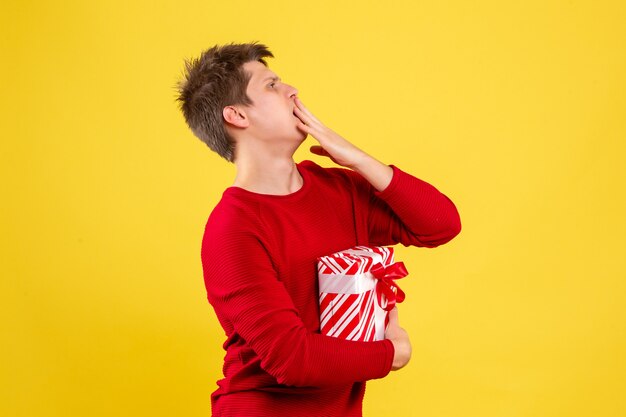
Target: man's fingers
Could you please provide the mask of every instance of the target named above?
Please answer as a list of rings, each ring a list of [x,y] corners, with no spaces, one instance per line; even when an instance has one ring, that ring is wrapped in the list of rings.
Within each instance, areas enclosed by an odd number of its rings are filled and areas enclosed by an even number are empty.
[[[294,110],[294,115],[304,123],[306,123],[304,124],[310,123],[310,119],[302,110],[297,107],[295,107]]]
[[[300,121],[297,126],[302,130],[309,134],[316,140],[321,143],[321,140],[324,136],[323,126],[306,115],[298,108],[294,108],[294,114]],[[320,154],[323,155],[330,156],[327,154]]]
[[[388,314],[390,324],[391,323],[393,322],[395,325],[399,325],[399,320],[398,309],[396,305]]]
[[[311,128],[301,121],[298,121],[296,125],[297,128],[308,134],[312,134]]]
[[[316,128],[316,125],[315,125],[313,120],[305,114],[304,115],[303,111],[297,108],[294,108],[294,114],[300,121],[303,125],[310,129]]]
[[[321,123],[306,107],[297,96],[295,99],[296,109],[300,110],[303,113],[309,118],[313,121],[318,122],[316,123]]]

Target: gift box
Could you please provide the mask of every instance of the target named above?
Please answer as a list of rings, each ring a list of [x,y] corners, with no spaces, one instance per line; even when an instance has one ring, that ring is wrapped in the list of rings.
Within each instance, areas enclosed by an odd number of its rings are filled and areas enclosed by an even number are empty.
[[[388,318],[388,312],[398,303],[403,301],[405,296],[394,280],[404,277],[408,274],[402,262],[395,263],[393,247],[376,247],[356,246],[356,247],[318,258],[319,299],[320,307],[320,330],[323,334],[348,340],[363,341],[383,340]]]

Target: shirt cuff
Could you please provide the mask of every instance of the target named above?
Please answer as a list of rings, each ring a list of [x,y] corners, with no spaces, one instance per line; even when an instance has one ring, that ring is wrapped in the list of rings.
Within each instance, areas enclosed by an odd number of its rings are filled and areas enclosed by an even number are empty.
[[[395,349],[393,343],[389,340],[384,338],[386,352],[385,365],[384,363],[383,373],[381,377],[384,377],[388,375],[391,371],[395,354]]]
[[[400,182],[400,178],[402,174],[402,171],[394,165],[389,165],[393,170],[393,175],[391,181],[385,189],[381,191],[374,190],[374,194],[379,197],[385,199],[388,195],[392,195]]]

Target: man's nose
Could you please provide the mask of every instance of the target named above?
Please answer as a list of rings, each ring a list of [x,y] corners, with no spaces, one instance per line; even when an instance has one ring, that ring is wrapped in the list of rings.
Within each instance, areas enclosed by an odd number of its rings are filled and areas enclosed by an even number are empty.
[[[294,87],[290,85],[287,84],[288,88],[288,94],[289,98],[295,98],[297,95],[298,94],[298,90]]]

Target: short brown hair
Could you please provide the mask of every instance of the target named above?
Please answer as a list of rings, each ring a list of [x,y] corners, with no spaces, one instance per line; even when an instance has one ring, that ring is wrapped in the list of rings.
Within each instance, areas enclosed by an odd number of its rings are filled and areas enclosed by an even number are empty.
[[[177,85],[179,95],[177,99],[186,121],[193,133],[211,149],[230,162],[234,161],[234,140],[227,132],[224,125],[223,108],[229,105],[241,104],[246,105],[252,104],[252,100],[247,96],[246,91],[250,76],[243,68],[243,64],[252,61],[258,61],[268,66],[263,58],[274,56],[264,44],[254,43],[218,45],[206,50],[196,59],[185,60],[185,71],[182,78]]]

